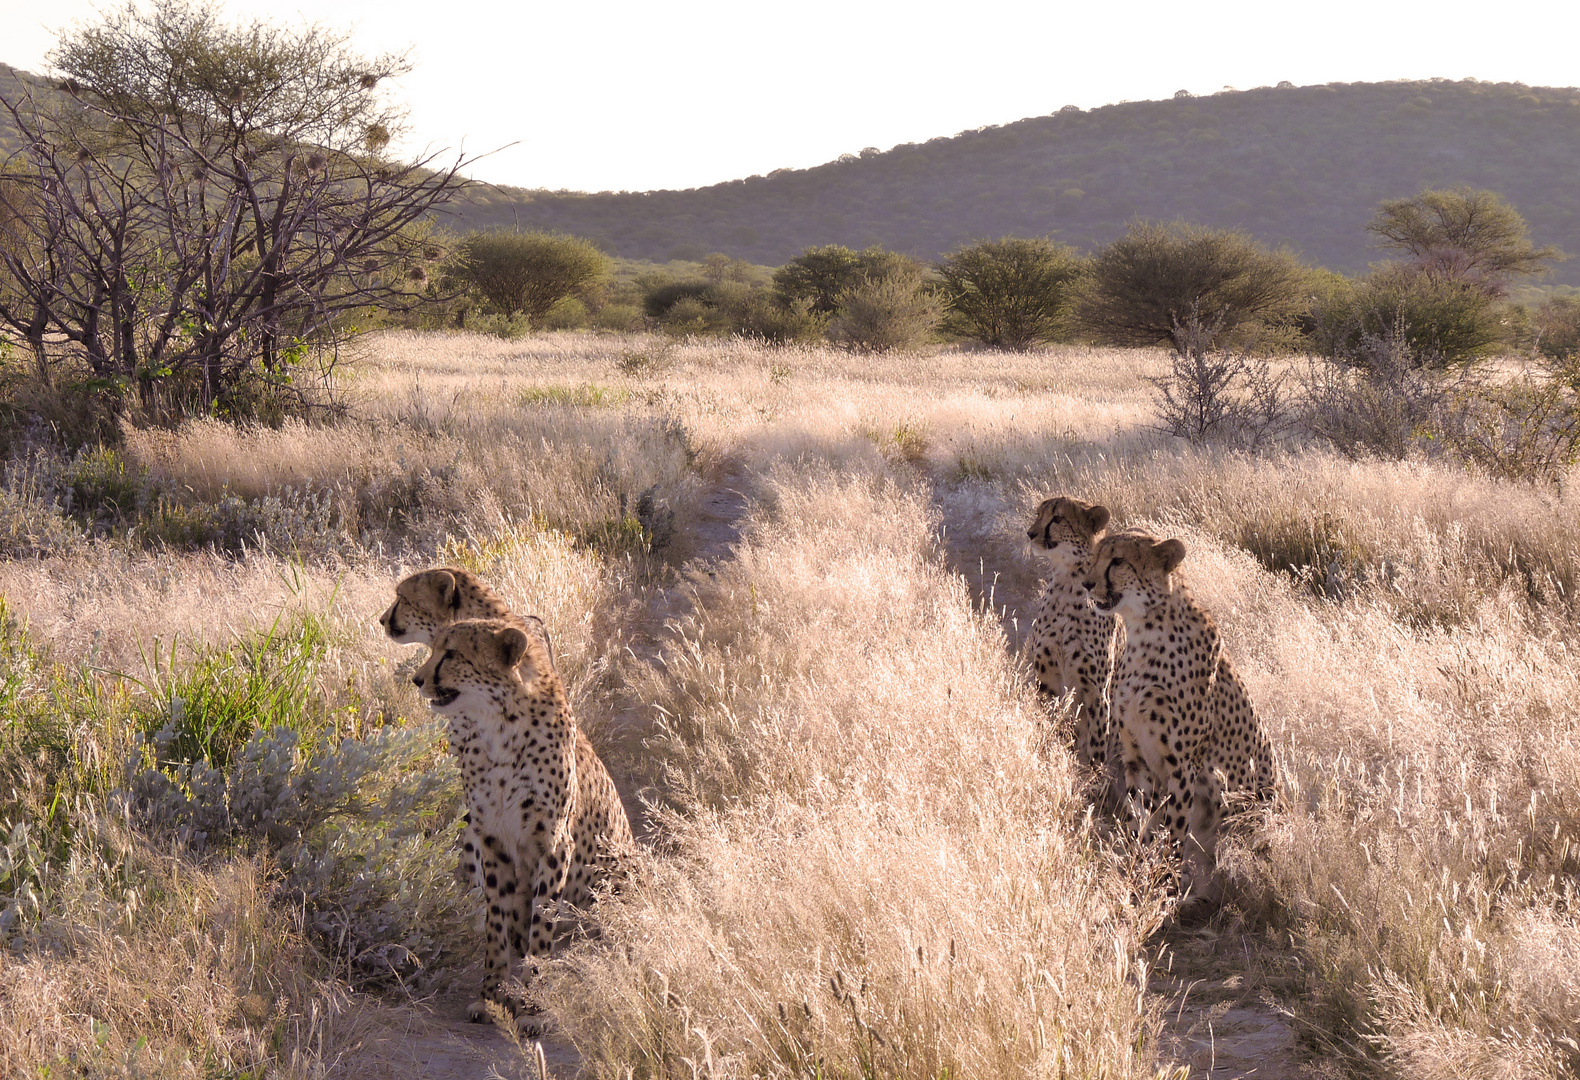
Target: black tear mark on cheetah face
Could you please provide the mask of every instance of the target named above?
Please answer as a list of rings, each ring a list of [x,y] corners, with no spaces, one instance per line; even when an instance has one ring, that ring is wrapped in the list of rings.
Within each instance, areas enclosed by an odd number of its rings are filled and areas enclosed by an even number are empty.
[[[1133,598],[1143,611],[1170,589],[1169,575],[1182,563],[1186,553],[1185,545],[1178,539],[1162,540],[1140,531],[1132,531],[1104,537],[1094,552],[1091,571],[1082,582],[1097,609],[1107,612],[1116,611],[1127,598]]]

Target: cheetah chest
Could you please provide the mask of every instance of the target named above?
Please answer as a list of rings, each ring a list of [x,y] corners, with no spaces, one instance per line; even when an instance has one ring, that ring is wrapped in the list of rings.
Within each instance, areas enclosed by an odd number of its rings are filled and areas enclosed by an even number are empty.
[[[469,804],[476,820],[493,831],[512,835],[538,820],[562,817],[574,779],[574,733],[553,701],[505,701],[494,716],[451,724],[451,745],[456,754]]]

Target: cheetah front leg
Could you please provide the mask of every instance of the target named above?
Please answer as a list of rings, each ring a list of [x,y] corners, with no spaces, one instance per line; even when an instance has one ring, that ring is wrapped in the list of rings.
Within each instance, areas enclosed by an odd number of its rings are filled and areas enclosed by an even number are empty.
[[[1136,732],[1130,726],[1116,726],[1111,747],[1114,753],[1111,769],[1114,803],[1127,810],[1137,837],[1143,840],[1149,835],[1158,807],[1155,779],[1143,752]]]
[[[1222,895],[1222,882],[1216,866],[1216,846],[1224,805],[1224,792],[1218,774],[1205,773],[1195,778],[1184,822],[1184,833],[1181,840],[1182,873],[1185,899],[1181,916],[1188,918],[1216,907]]]
[[[484,837],[478,849],[478,872],[486,901],[485,922],[484,979],[480,997],[468,1009],[469,1018],[478,1023],[488,1018],[488,1002],[498,1003],[514,1014],[521,1004],[503,991],[504,983],[510,977],[514,954],[518,951],[527,910],[527,895],[520,877],[520,862],[507,853],[493,837]]]
[[[525,908],[526,915],[520,934],[525,961],[522,977],[524,983],[539,972],[534,960],[551,955],[557,927],[557,912],[571,869],[571,846],[567,843],[559,843],[538,859],[531,880]],[[534,1018],[541,1010],[528,999],[513,1011],[519,1031],[525,1035],[539,1034],[542,1028]]]

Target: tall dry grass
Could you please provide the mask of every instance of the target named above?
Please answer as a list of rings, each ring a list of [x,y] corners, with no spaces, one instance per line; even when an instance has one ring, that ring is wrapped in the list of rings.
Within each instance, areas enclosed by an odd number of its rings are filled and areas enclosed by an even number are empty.
[[[836,351],[552,333],[511,343],[478,336],[397,334],[381,338],[354,377],[355,418],[321,427],[130,432],[120,453],[166,497],[202,508],[311,490],[328,503],[331,538],[292,540],[293,516],[260,541],[223,553],[90,533],[38,486],[0,492],[0,591],[32,642],[5,653],[0,726],[10,738],[47,715],[50,737],[0,743],[5,762],[38,779],[3,807],[43,840],[25,875],[0,865],[0,937],[0,1043],[20,1070],[93,1053],[99,1068],[149,1035],[146,1053],[330,1069],[338,1034],[306,1039],[261,1022],[231,940],[268,940],[268,1016],[327,1016],[354,1032],[374,978],[276,900],[246,844],[195,858],[137,820],[121,831],[180,886],[130,899],[118,879],[69,860],[67,807],[106,807],[151,702],[140,684],[153,641],[180,640],[176,668],[291,618],[323,618],[332,633],[313,689],[355,742],[426,722],[405,677],[412,658],[380,637],[373,621],[401,572],[440,557],[472,566],[549,624],[578,711],[630,796],[643,789],[655,803],[651,848],[628,891],[605,909],[603,933],[556,965],[547,998],[597,1076],[753,1073],[1147,1075],[1158,1003],[1144,986],[1161,902],[1140,863],[1099,837],[1014,658],[1040,572],[1020,539],[1036,501],[1061,491],[1109,504],[1118,521],[1184,536],[1193,588],[1218,619],[1289,777],[1290,803],[1226,849],[1232,903],[1223,916],[1294,977],[1283,1000],[1309,1046],[1381,1075],[1557,1077],[1580,1068],[1580,929],[1573,912],[1580,824],[1574,485],[1519,485],[1431,462],[1353,461],[1309,445],[1257,457],[1176,445],[1155,432],[1148,377],[1167,363],[1158,353],[1079,349],[852,358]],[[326,871],[318,887],[345,904],[352,937],[396,941],[434,913],[422,978],[465,985],[471,898],[445,893],[449,836],[441,813],[397,828],[347,821],[326,849],[371,862],[355,888]],[[751,498],[746,539],[731,552],[693,532],[715,483]],[[136,978],[174,989],[191,966],[214,974],[191,1010],[79,1004],[131,1001]],[[679,540],[650,552],[630,504],[654,483],[676,511]],[[111,1025],[101,1051],[91,1022],[49,1027],[29,996]],[[431,754],[399,766],[440,782],[443,760]],[[404,873],[419,887],[409,903],[378,885]],[[78,672],[108,695],[82,705]]]
[[[1077,796],[1069,758],[1038,753],[1044,719],[1001,634],[939,560],[935,514],[913,484],[873,471],[779,468],[769,474],[743,544],[728,563],[694,581],[696,605],[641,690],[661,719],[650,745],[663,766],[665,848],[601,914],[602,939],[558,964],[547,1001],[595,1076],[763,1076],[1152,1075],[1157,1064],[1141,945],[1161,921],[1162,903],[1102,848]]]

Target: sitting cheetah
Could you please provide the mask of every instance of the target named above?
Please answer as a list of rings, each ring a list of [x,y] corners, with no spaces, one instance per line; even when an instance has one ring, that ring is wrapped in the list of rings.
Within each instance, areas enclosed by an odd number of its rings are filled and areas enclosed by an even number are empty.
[[[1218,627],[1177,574],[1187,550],[1179,539],[1160,540],[1138,529],[1106,536],[1096,547],[1091,571],[1083,583],[1100,610],[1113,612],[1122,619],[1127,640],[1116,664],[1111,693],[1118,770],[1144,836],[1160,828],[1183,853],[1191,903],[1215,901],[1218,890],[1213,875],[1219,826],[1232,803],[1251,798],[1265,801],[1275,794],[1276,779],[1271,744],[1225,652]]]
[[[1093,550],[1110,518],[1108,508],[1063,497],[1043,501],[1026,536],[1044,553],[1052,571],[1039,599],[1030,633],[1031,653],[1042,690],[1057,699],[1072,693],[1076,707],[1074,749],[1079,762],[1102,772],[1107,758],[1109,723],[1109,688],[1116,653],[1122,642],[1115,615],[1095,610],[1082,583],[1091,566]]]
[[[437,567],[408,575],[396,585],[396,600],[379,618],[389,637],[400,644],[430,644],[437,630],[451,622],[461,619],[496,618],[516,619],[504,601],[475,574],[457,567]],[[552,647],[542,621],[535,616],[526,616],[522,621],[528,631],[540,637],[552,656]]]
[[[396,600],[379,618],[389,637],[398,643],[431,645],[436,632],[453,621],[461,619],[498,618],[518,620],[524,628],[541,639],[553,664],[553,647],[545,625],[537,616],[517,617],[491,588],[472,572],[456,567],[439,567],[413,573],[402,579],[396,586]],[[476,863],[481,841],[468,812],[464,817],[456,879],[465,888],[472,888],[478,881]]]
[[[583,909],[592,901],[592,891],[634,846],[628,820],[612,779],[577,726],[544,644],[511,619],[468,619],[438,629],[430,656],[412,680],[434,710],[450,719],[453,749],[459,760],[473,828],[480,839],[477,872],[487,900],[485,974],[481,998],[469,1009],[473,1020],[485,1017],[487,1000],[502,1002],[526,1028],[524,1002],[501,995],[516,955],[530,960],[550,953],[560,904]]]

